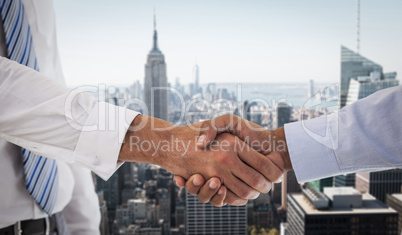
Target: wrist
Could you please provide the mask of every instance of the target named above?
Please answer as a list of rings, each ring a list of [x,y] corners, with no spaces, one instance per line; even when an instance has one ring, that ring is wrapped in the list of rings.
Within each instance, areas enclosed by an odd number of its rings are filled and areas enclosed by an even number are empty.
[[[273,135],[275,136],[277,141],[277,145],[275,146],[278,146],[276,150],[273,150],[279,152],[282,158],[284,165],[284,171],[288,171],[293,169],[292,166],[291,162],[287,145],[286,138],[285,134],[284,127],[280,127],[275,130],[272,131]]]
[[[138,115],[132,122],[125,136],[125,140],[121,148],[119,156],[119,160],[123,161],[148,163],[162,166],[165,156],[169,152],[160,150],[161,142],[168,139],[170,131],[174,126],[167,122],[160,119],[155,118],[143,115]]]

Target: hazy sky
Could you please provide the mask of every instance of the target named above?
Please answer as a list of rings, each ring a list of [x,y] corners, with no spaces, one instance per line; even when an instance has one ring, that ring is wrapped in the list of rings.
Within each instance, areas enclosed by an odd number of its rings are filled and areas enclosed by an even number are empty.
[[[356,0],[296,0],[290,1],[246,0],[205,0],[201,1],[181,0],[143,0],[55,0],[55,6],[59,46],[66,80],[69,85],[106,83],[107,85],[118,84],[130,84],[136,80],[143,82],[146,57],[152,46],[153,22],[153,7],[156,8],[159,39],[159,47],[165,56],[169,82],[174,82],[178,76],[183,84],[192,81],[192,69],[195,63],[199,64],[201,82],[306,82],[310,79],[320,82],[338,82],[340,74],[340,44],[356,50]],[[397,71],[401,76],[402,70],[402,0],[361,0],[361,54],[384,66],[385,71]]]

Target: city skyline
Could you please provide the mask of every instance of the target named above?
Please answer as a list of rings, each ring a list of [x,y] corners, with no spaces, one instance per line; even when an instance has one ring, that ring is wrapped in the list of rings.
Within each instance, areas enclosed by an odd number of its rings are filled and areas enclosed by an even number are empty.
[[[340,74],[339,49],[341,45],[356,49],[356,1],[345,1],[331,2],[306,1],[302,3],[294,1],[285,3],[258,1],[252,4],[236,1],[192,3],[180,1],[174,3],[159,1],[114,3],[105,1],[68,2],[56,1],[55,6],[60,53],[67,83],[69,86],[100,83],[115,84],[130,84],[137,80],[143,81],[144,75],[144,59],[151,45],[153,7],[156,7],[160,42],[166,56],[168,82],[173,83],[178,76],[182,83],[189,83],[193,80],[192,71],[195,64],[200,65],[200,82],[266,82],[270,83],[283,82],[306,82],[311,79],[320,82],[337,82]],[[383,64],[385,70],[401,72],[402,67],[398,62],[398,56],[402,50],[402,45],[397,42],[402,33],[398,24],[400,3],[395,1],[376,2],[372,1],[361,1],[361,53],[370,58],[375,58]]]

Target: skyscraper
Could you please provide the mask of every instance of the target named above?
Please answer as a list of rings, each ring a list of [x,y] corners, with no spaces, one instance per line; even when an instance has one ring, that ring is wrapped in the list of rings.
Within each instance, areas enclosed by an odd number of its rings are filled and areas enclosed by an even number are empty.
[[[402,194],[388,194],[387,197],[387,205],[389,206],[398,212],[399,216],[398,223],[398,234],[401,234],[402,232]]]
[[[360,76],[369,76],[373,72],[378,72],[382,74],[383,69],[381,65],[377,64],[372,61],[349,49],[341,45],[341,79],[340,84],[341,88],[340,93],[340,108],[345,107],[348,95],[350,81],[352,78],[356,78]]]
[[[363,76],[356,78],[358,79],[352,78],[350,81],[349,88],[346,105],[350,105],[358,100],[366,97],[380,90],[400,85],[399,84],[399,80],[396,79],[397,72],[382,74],[376,72],[372,72],[369,76]]]
[[[106,204],[108,218],[109,224],[109,229],[112,229],[113,222],[115,218],[116,213],[116,209],[118,205],[120,194],[119,195],[118,184],[118,173],[114,173],[107,181],[105,181],[98,176],[95,176],[96,182],[96,192],[104,194],[103,195],[103,199],[105,200]]]
[[[309,96],[306,98],[310,98],[314,96],[314,80],[309,80],[308,88],[308,92],[307,96]]]
[[[196,94],[200,92],[199,89],[200,88],[199,85],[199,66],[196,64],[194,67],[193,71],[194,77],[194,94]]]
[[[355,187],[355,173],[353,173],[351,174],[339,175],[334,178],[333,185],[336,187]]]
[[[204,204],[199,202],[196,195],[191,195],[187,193],[186,196],[186,223],[187,235],[242,235],[247,234],[247,213],[246,206],[231,206],[227,205],[220,208],[214,207],[210,204]]]
[[[156,27],[156,21],[154,15],[154,26],[153,47],[148,55],[147,60],[145,67],[144,89],[145,103],[147,106],[150,117],[151,116],[165,120],[169,119],[167,110],[168,106],[168,88],[166,72],[166,65],[165,61],[164,56],[158,47],[158,39]]]
[[[383,171],[378,172],[364,173],[356,173],[356,189],[363,193],[369,193],[375,197],[379,200],[385,203],[387,194],[397,193],[401,193],[402,179],[402,169],[397,169],[393,170]]]
[[[284,102],[279,102],[281,103],[278,103],[276,108],[276,112],[277,128],[285,126],[283,125],[291,121],[291,108],[288,104]]]

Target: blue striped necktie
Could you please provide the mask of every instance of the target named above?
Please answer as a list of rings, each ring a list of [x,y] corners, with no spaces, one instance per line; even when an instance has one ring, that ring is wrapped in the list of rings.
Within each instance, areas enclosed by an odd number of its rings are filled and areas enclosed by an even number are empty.
[[[23,5],[21,0],[0,0],[0,7],[9,59],[16,61],[21,64],[32,68],[38,71],[39,70],[31,36],[28,20],[25,14]],[[35,154],[26,149],[22,149],[26,188],[27,190],[40,206],[47,214],[51,215],[57,198],[58,190],[58,174],[56,160],[46,158]]]

